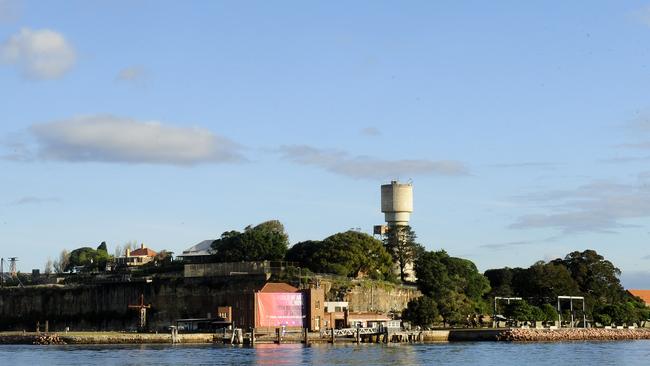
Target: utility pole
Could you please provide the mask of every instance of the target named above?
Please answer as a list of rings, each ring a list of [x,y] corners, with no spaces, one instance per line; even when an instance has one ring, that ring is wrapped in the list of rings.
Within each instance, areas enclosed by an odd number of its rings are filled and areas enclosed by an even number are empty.
[[[147,309],[151,308],[151,304],[145,305],[144,302],[144,296],[142,293],[140,299],[140,304],[128,305],[128,308],[139,309],[140,311],[140,323],[139,327],[142,332],[145,329],[146,325],[146,317]]]
[[[3,288],[4,286],[4,258],[0,258],[0,288]]]

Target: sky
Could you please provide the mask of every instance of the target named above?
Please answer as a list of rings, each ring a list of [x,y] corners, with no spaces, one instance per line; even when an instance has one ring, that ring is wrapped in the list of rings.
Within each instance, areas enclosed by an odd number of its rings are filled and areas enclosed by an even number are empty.
[[[380,185],[394,180],[413,181],[415,202],[411,225],[428,250],[440,250],[474,261],[480,270],[501,267],[527,267],[538,261],[562,257],[575,250],[595,249],[622,270],[622,283],[628,287],[650,289],[650,1],[494,1],[321,1],[58,1],[0,0],[0,257],[19,257],[18,269],[27,272],[57,258],[61,250],[108,243],[109,249],[133,241],[177,253],[199,242],[270,219],[279,219],[286,227],[291,243],[322,238],[352,228],[371,233],[373,225],[381,224]]]

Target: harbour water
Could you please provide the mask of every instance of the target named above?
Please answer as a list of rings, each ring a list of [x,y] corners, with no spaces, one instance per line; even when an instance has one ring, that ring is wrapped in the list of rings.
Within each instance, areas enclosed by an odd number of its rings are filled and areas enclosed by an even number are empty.
[[[650,361],[650,340],[617,341],[546,343],[468,342],[455,343],[379,345],[372,344],[350,345],[314,345],[307,347],[300,345],[260,345],[253,348],[209,345],[192,345],[162,346],[158,345],[118,346],[34,346],[6,345],[0,346],[0,365],[87,365],[91,364],[114,365],[292,365],[413,365],[421,364],[488,365],[559,365],[571,363],[578,365],[648,365]]]

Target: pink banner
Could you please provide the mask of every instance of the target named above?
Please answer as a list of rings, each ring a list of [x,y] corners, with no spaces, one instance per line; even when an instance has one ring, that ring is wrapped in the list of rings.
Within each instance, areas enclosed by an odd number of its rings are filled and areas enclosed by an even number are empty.
[[[295,327],[303,327],[303,301],[301,293],[257,293],[257,327],[278,327],[282,326]]]

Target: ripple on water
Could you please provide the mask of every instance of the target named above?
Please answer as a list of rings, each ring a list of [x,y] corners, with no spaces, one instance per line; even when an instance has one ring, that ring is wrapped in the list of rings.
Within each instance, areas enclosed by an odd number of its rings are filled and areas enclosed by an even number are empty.
[[[500,343],[494,342],[472,343],[448,343],[405,345],[380,345],[372,344],[350,345],[314,345],[310,347],[299,345],[260,345],[254,348],[206,345],[148,345],[126,346],[122,345],[102,346],[32,346],[8,345],[0,346],[0,365],[85,365],[92,364],[115,365],[212,365],[216,364],[251,365],[371,365],[472,364],[505,366],[514,365],[551,365],[556,366],[569,363],[576,364],[609,365],[646,365],[650,363],[650,341],[640,341],[541,343]]]

